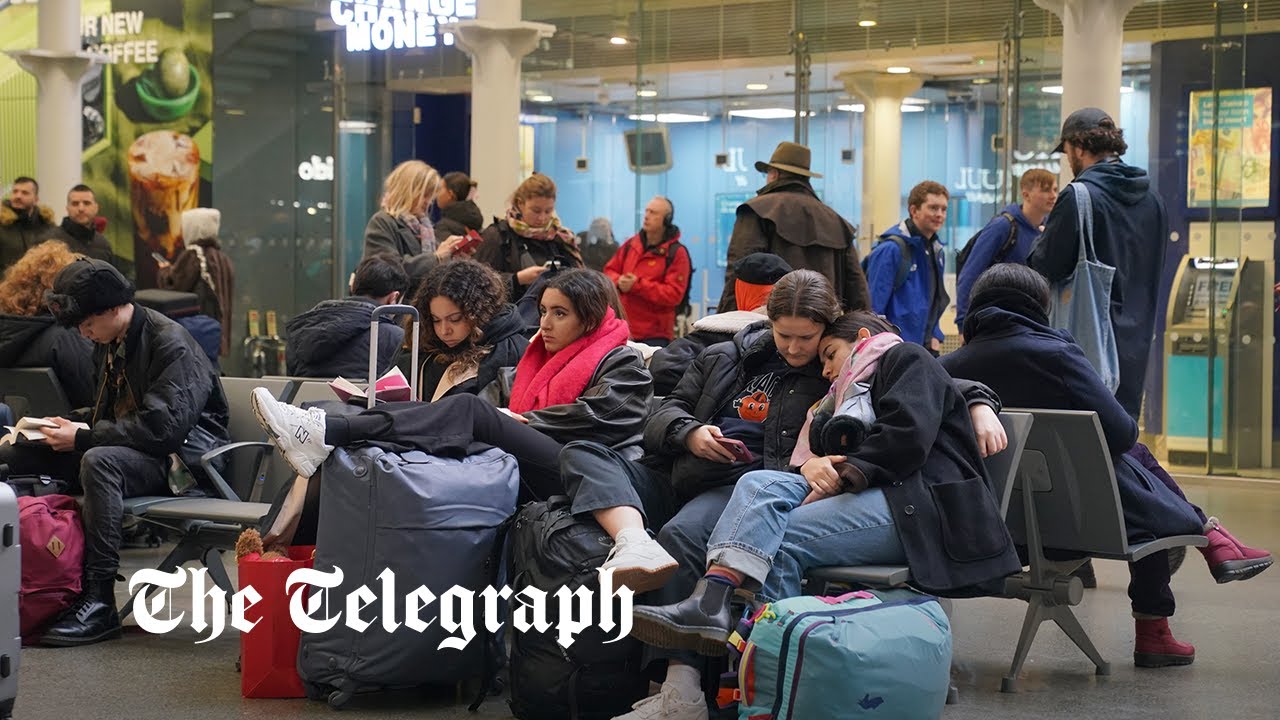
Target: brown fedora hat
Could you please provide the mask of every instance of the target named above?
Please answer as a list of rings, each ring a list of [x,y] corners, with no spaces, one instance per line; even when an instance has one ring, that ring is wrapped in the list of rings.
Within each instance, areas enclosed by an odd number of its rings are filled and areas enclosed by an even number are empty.
[[[811,155],[809,147],[795,143],[785,141],[778,144],[768,162],[759,161],[755,162],[755,169],[760,172],[766,172],[771,167],[776,169],[809,177],[822,178],[823,176],[810,170]]]

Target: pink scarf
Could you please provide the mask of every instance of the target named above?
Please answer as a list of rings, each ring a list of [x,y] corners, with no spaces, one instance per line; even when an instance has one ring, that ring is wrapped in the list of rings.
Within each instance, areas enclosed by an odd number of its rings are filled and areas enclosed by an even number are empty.
[[[884,332],[856,341],[852,352],[841,369],[826,398],[815,405],[808,412],[790,462],[791,466],[798,467],[808,460],[817,457],[810,448],[809,437],[815,408],[822,403],[832,401],[832,407],[839,407],[847,397],[854,384],[868,381],[876,371],[880,357],[892,347],[903,342],[901,337],[892,333]]]
[[[601,360],[611,351],[626,344],[630,334],[627,323],[617,318],[612,309],[608,309],[604,320],[596,330],[579,338],[568,346],[553,354],[548,352],[540,335],[533,339],[517,366],[508,409],[517,414],[575,402],[587,387]]]

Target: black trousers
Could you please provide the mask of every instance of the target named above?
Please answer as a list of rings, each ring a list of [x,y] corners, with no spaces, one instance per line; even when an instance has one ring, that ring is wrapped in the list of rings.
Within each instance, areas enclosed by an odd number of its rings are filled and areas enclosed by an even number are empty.
[[[82,517],[85,534],[84,580],[90,581],[114,578],[119,568],[119,549],[121,542],[124,498],[152,495],[171,495],[167,481],[167,457],[155,457],[127,447],[115,446],[95,447],[84,453],[54,451],[45,447],[26,445],[0,445],[0,463],[8,464],[11,476],[45,474],[69,482],[83,492]]]
[[[571,509],[575,516],[619,506],[629,506],[640,512],[648,529],[656,531],[663,527],[675,512],[676,502],[670,487],[670,479],[662,472],[637,461],[631,460],[609,447],[589,441],[575,441],[566,445],[560,456],[560,469],[566,492],[572,500]]]

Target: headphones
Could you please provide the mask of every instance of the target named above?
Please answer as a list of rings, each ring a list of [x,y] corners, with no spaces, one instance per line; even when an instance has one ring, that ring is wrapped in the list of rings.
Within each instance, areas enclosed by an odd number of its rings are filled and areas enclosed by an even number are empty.
[[[668,204],[669,210],[663,217],[663,227],[668,230],[672,227],[674,215],[674,205],[670,199],[664,196],[657,196],[658,197]]]

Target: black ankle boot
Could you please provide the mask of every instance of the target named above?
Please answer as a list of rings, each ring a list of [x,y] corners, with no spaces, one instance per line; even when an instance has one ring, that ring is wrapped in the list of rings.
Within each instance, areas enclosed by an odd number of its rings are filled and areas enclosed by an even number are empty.
[[[1072,575],[1080,579],[1084,588],[1089,589],[1093,589],[1097,587],[1097,579],[1091,559],[1088,559],[1080,566],[1072,572]]]
[[[735,588],[721,582],[710,582],[704,578],[698,581],[692,594],[686,599],[676,604],[664,606],[640,606],[633,609],[633,629],[631,635],[648,644],[663,648],[692,650],[702,655],[721,656],[727,653],[726,643],[734,623],[730,605]]]
[[[64,647],[91,644],[110,639],[119,638],[123,632],[117,610],[114,591],[115,577],[104,579],[85,579],[82,593],[73,604],[57,618],[40,639],[40,644],[45,646]]]

